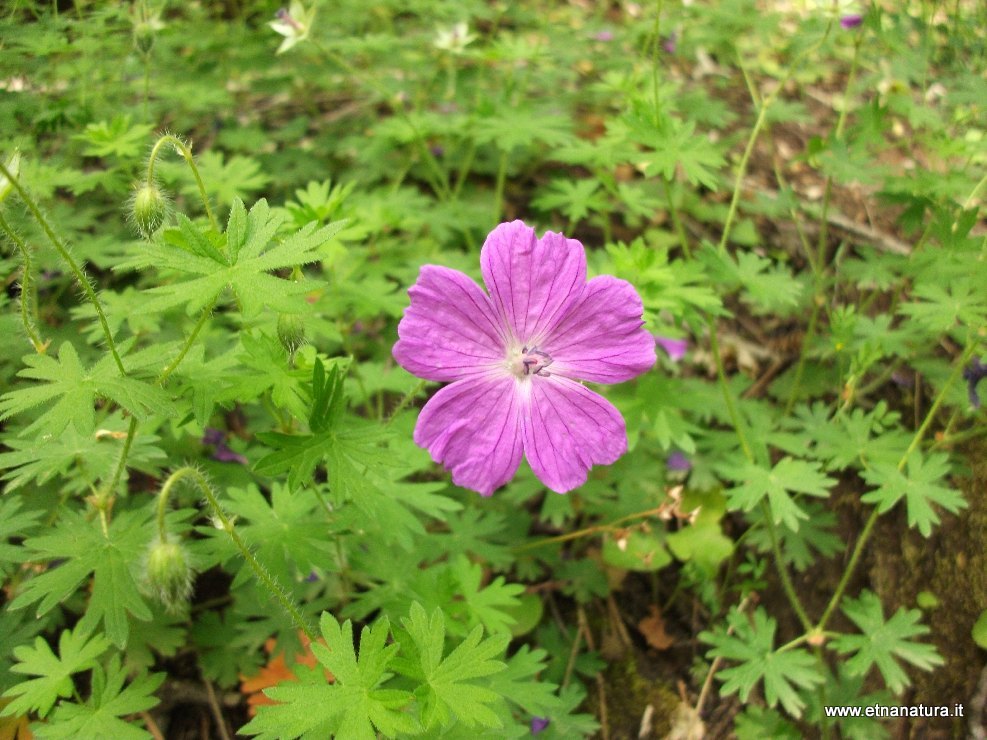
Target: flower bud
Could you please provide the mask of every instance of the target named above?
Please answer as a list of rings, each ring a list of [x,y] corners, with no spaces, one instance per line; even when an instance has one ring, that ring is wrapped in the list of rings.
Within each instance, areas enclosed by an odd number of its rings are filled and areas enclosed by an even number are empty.
[[[191,597],[193,572],[184,549],[179,543],[156,540],[148,551],[145,568],[145,579],[147,588],[165,607],[168,612],[179,612]]]
[[[162,224],[167,214],[168,206],[167,198],[157,184],[146,182],[136,188],[131,200],[130,216],[137,230],[143,238],[148,238]]]
[[[134,32],[134,39],[136,47],[142,54],[147,55],[151,50],[154,44],[155,38],[155,30],[151,23],[142,22],[135,25]]]
[[[289,354],[293,354],[298,348],[305,344],[305,330],[301,315],[292,313],[283,313],[279,315],[277,326],[277,332],[280,343]]]

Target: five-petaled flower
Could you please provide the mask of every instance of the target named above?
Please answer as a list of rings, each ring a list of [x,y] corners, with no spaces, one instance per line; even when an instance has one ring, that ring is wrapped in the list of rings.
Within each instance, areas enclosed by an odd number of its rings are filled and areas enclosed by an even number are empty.
[[[648,370],[656,361],[654,337],[643,329],[641,298],[629,283],[609,275],[586,280],[586,254],[580,242],[549,231],[538,240],[533,229],[518,221],[499,225],[487,238],[480,255],[482,276],[489,295],[461,271],[426,264],[409,292],[411,302],[399,325],[393,355],[400,365],[418,377],[451,384],[439,390],[422,408],[414,433],[414,441],[452,472],[453,483],[488,495],[513,477],[524,454],[535,474],[549,489],[563,494],[583,484],[592,465],[612,464],[628,449],[624,420],[614,406],[579,381],[610,384],[628,380]]]

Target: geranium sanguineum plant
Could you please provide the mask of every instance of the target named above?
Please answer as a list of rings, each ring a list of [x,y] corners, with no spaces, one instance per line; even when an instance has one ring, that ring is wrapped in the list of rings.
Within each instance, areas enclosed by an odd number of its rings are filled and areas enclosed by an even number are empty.
[[[453,483],[488,495],[513,477],[524,454],[538,478],[551,490],[564,494],[584,483],[591,466],[614,463],[628,448],[624,420],[613,404],[584,386],[581,381],[611,384],[628,380],[650,369],[656,360],[653,336],[643,329],[641,298],[631,284],[608,275],[586,280],[586,257],[581,242],[550,231],[537,240],[534,230],[520,221],[498,225],[488,236],[481,252],[481,270],[488,294],[463,272],[426,264],[409,292],[411,303],[399,325],[393,355],[400,365],[420,378],[451,383],[433,396],[421,411],[413,437],[452,473]]]

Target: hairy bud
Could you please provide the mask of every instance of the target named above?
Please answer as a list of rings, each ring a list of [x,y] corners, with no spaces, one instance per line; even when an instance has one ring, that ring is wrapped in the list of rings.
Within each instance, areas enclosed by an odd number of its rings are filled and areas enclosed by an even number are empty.
[[[191,595],[193,572],[184,549],[178,542],[156,540],[148,550],[145,566],[145,581],[147,588],[165,607],[170,612],[178,612],[188,601]]]
[[[277,332],[280,343],[289,354],[293,354],[298,348],[305,344],[305,328],[300,314],[283,313],[279,315],[277,326]]]
[[[130,217],[139,234],[147,240],[164,221],[168,210],[168,201],[161,188],[152,182],[143,184],[136,187],[130,202]]]

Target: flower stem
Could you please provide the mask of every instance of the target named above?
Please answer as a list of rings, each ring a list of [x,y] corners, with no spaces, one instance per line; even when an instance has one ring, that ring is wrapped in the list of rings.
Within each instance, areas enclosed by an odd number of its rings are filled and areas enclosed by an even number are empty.
[[[776,525],[772,517],[770,506],[766,500],[762,499],[761,508],[771,543],[776,569],[780,577],[783,589],[789,601],[799,620],[807,631],[812,630],[812,623],[796,592],[782,554]]]
[[[102,329],[108,347],[121,376],[128,375],[119,355],[102,306],[92,285],[82,269],[76,262],[64,244],[55,233],[51,226],[34,201],[21,184],[19,180],[8,168],[4,162],[0,161],[0,172],[14,187],[36,221],[42,229],[52,245],[66,264],[89,301],[93,306]]]
[[[42,340],[36,329],[36,311],[37,307],[30,249],[4,218],[0,211],[0,227],[11,239],[21,252],[23,259],[23,268],[20,289],[20,313],[23,327],[36,352],[40,354],[44,353],[48,344]]]
[[[977,341],[968,341],[968,346],[955,364],[949,377],[934,401],[908,447],[897,464],[897,470],[902,471],[905,467],[909,458],[922,442],[931,424],[943,403],[949,390],[959,377],[964,367],[976,351]],[[839,603],[855,571],[866,544],[872,532],[880,513],[879,507],[875,506],[864,526],[837,587],[816,627],[817,630],[823,630]]]
[[[191,348],[197,336],[205,324],[210,315],[215,304],[215,299],[211,304],[205,307],[202,311],[200,317],[179,353],[163,371],[157,380],[158,385],[163,385],[171,374],[178,366]]]
[[[166,134],[159,138],[153,147],[148,160],[147,177],[148,186],[154,184],[154,166],[161,149],[167,144],[171,144],[177,153],[184,158],[190,169],[196,182],[200,196],[207,216],[213,229],[218,232],[221,230],[211,208],[206,190],[198,168],[194,161],[190,146],[176,135]]]
[[[495,222],[499,221],[504,209],[504,193],[506,181],[506,174],[508,162],[508,152],[502,150],[499,155],[498,168],[496,176],[494,204],[495,211],[494,218]]]
[[[302,630],[309,639],[314,642],[318,636],[290,595],[256,558],[244,542],[235,528],[233,522],[225,513],[215,493],[203,474],[195,467],[183,467],[171,474],[163,486],[159,495],[157,511],[157,521],[159,533],[163,540],[166,536],[165,515],[167,511],[169,495],[177,483],[187,478],[191,480],[203,495],[216,518],[257,578],[290,617],[298,629]]]
[[[394,420],[413,400],[425,387],[428,381],[422,379],[416,386],[406,393],[385,421],[384,424],[386,426],[390,425]]]

